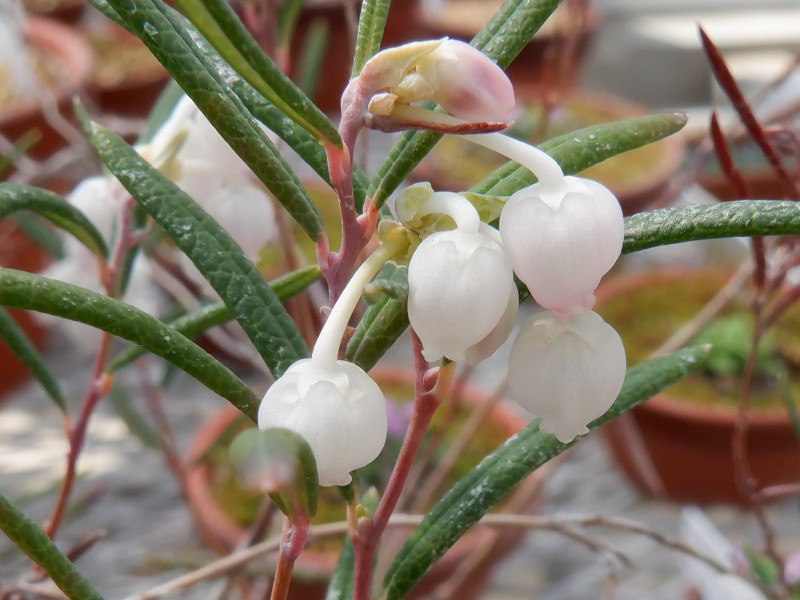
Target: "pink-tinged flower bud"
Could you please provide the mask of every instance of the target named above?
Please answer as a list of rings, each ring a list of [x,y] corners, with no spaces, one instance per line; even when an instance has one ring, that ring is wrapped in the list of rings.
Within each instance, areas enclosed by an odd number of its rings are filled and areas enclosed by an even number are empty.
[[[315,454],[320,486],[347,485],[352,480],[350,472],[364,466],[376,458],[384,446],[387,433],[386,399],[377,384],[357,365],[345,361],[327,362],[309,358],[296,362],[268,389],[260,405],[258,417],[259,428],[281,427],[294,431],[306,440]]]
[[[619,204],[613,193],[596,181],[568,176],[562,182],[546,184],[538,183],[518,191],[510,197],[501,213],[499,228],[505,250],[517,275],[526,285],[537,303],[564,318],[569,317],[574,311],[591,309],[595,302],[594,292],[602,277],[613,265],[620,255],[624,233],[623,215]]]
[[[568,443],[578,436],[588,432],[587,424],[604,414],[614,402],[622,386],[626,369],[626,359],[623,345],[618,333],[598,315],[590,311],[580,312],[565,320],[558,319],[552,312],[543,311],[530,317],[523,325],[512,346],[508,368],[510,395],[515,401],[541,419],[540,430],[554,434],[561,442]]]
[[[513,86],[504,71],[493,61],[479,50],[462,41],[448,39],[431,52],[421,57],[416,65],[416,72],[434,91],[431,97],[454,116],[470,121],[503,121],[515,109],[515,98]]]
[[[484,224],[475,230],[462,228],[434,233],[424,239],[412,256],[408,269],[409,288],[408,311],[410,322],[422,342],[424,358],[429,361],[436,361],[444,356],[454,361],[465,361],[467,351],[490,335],[507,312],[512,291],[512,272],[496,230]]]

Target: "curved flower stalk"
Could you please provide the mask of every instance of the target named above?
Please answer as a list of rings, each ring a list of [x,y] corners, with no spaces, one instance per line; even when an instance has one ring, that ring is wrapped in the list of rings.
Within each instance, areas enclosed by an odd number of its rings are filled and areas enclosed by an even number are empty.
[[[396,209],[400,218],[424,228],[426,217],[437,214],[450,217],[455,223],[456,229],[433,232],[424,239],[414,253],[409,264],[408,279],[409,286],[408,313],[410,322],[422,342],[424,358],[430,362],[446,357],[454,361],[466,360],[472,364],[489,356],[505,341],[513,325],[518,306],[517,294],[510,263],[504,254],[502,241],[496,230],[481,222],[477,211],[467,199],[453,192],[433,192],[427,184],[408,189],[398,200]]]
[[[386,399],[378,386],[358,365],[336,359],[347,324],[366,284],[387,260],[408,245],[404,231],[395,231],[358,269],[335,304],[317,340],[311,357],[294,363],[267,391],[259,407],[258,422],[260,428],[282,427],[294,431],[307,441],[316,459],[320,486],[347,485],[352,479],[351,472],[366,465],[377,457],[385,443],[387,432]]]
[[[604,414],[610,407],[619,393],[625,376],[626,358],[623,344],[617,332],[593,311],[578,312],[567,319],[561,319],[551,311],[542,311],[530,317],[523,325],[512,346],[508,365],[510,396],[522,406],[541,419],[540,430],[554,434],[563,444],[572,441],[576,436],[588,433],[588,423]]]

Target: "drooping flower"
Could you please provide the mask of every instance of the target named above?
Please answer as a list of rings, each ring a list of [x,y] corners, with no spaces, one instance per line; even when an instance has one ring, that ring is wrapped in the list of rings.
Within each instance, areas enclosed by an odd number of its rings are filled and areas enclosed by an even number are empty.
[[[444,356],[454,361],[464,361],[468,349],[478,344],[492,333],[506,313],[510,303],[512,275],[511,267],[504,254],[498,233],[490,227],[485,226],[476,231],[466,231],[460,228],[454,230],[437,232],[425,238],[413,254],[408,270],[409,286],[408,311],[410,322],[422,342],[424,355],[427,361],[436,361]]]
[[[421,232],[431,232],[415,250],[408,267],[408,313],[410,322],[422,342],[423,354],[428,361],[436,361],[444,356],[455,361],[477,362],[493,353],[507,338],[516,315],[518,304],[511,266],[504,253],[499,232],[481,221],[477,210],[464,196],[451,192],[434,192],[429,184],[415,184],[402,192],[395,202],[395,212],[404,224]],[[456,228],[437,232],[437,226],[452,226],[454,222]]]
[[[347,485],[351,480],[350,472],[365,465],[378,456],[385,443],[387,432],[386,402],[383,394],[377,384],[359,367],[352,363],[340,361],[331,364],[310,358],[296,362],[268,389],[259,408],[258,423],[260,428],[281,427],[295,431],[309,443],[316,460],[320,486]]]
[[[588,432],[587,424],[604,414],[614,402],[621,388],[625,376],[626,360],[623,344],[617,332],[593,311],[576,312],[569,319],[561,319],[549,311],[542,311],[530,317],[522,326],[512,346],[508,368],[510,395],[515,401],[541,419],[540,430],[554,434],[562,443],[568,443],[577,436]]]
[[[595,304],[594,292],[602,277],[613,265],[620,255],[624,233],[624,224],[621,208],[615,196],[605,187],[593,180],[567,176],[560,182],[537,183],[517,192],[510,197],[501,213],[499,230],[506,250],[516,274],[526,285],[537,303],[565,318],[577,310],[590,310]]]
[[[351,480],[350,472],[366,465],[377,457],[385,443],[388,428],[385,398],[377,384],[358,365],[337,359],[338,352],[346,326],[366,284],[389,258],[406,248],[408,243],[403,231],[395,235],[390,234],[384,242],[359,268],[348,283],[333,308],[315,343],[311,358],[296,361],[267,391],[259,407],[258,428],[282,427],[294,431],[307,441],[315,457],[320,486],[347,485]]]

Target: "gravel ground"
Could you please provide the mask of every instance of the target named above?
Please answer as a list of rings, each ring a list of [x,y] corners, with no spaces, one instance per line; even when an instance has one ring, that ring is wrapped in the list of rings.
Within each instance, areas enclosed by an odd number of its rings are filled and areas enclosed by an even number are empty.
[[[77,564],[107,598],[121,598],[167,580],[211,559],[211,555],[202,548],[176,485],[158,452],[144,448],[108,406],[102,404],[93,418],[70,513],[58,538],[62,547],[69,547],[88,534],[105,530],[106,534]],[[0,408],[0,492],[17,502],[28,515],[41,522],[49,514],[66,449],[58,413],[35,385],[28,385]],[[616,470],[599,435],[586,437],[558,466],[546,483],[544,502],[537,514],[576,513],[599,513],[633,519],[668,535],[678,535],[681,506],[644,497],[630,486]],[[490,600],[568,600],[601,599],[609,570],[608,555],[587,550],[585,546],[556,533],[539,531],[529,533],[518,549],[501,564],[483,598]],[[645,537],[606,529],[591,530],[603,542],[629,556],[635,565],[615,569],[615,599],[676,600],[682,598],[692,571],[683,558]],[[224,403],[186,379],[167,393],[167,408],[182,448],[200,422]],[[49,354],[75,410],[83,392],[83,361],[61,339]],[[735,542],[758,541],[758,531],[750,517],[737,509],[721,506],[708,509],[707,515]],[[782,541],[790,548],[800,546],[799,521],[794,503],[790,502],[770,508]],[[7,584],[26,573],[28,564],[3,537],[0,541],[0,577]],[[503,357],[475,373],[480,385],[496,377]],[[206,599],[213,586],[206,584],[192,588],[184,597]]]

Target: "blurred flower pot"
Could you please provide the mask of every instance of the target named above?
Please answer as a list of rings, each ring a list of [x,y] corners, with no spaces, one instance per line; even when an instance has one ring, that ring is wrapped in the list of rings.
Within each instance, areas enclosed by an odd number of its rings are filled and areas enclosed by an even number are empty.
[[[93,102],[100,111],[128,117],[146,118],[155,101],[169,79],[169,74],[147,48],[139,38],[112,23],[104,23],[104,27],[96,31],[89,30],[85,33],[95,55],[94,67],[87,83],[87,92]]]
[[[610,158],[581,172],[581,176],[597,180],[610,189],[617,197],[626,215],[641,211],[656,200],[672,178],[680,169],[686,152],[684,143],[679,137],[670,136],[655,143]],[[516,86],[518,112],[514,117],[514,123],[505,133],[526,141],[537,143],[580,128],[646,114],[647,110],[643,107],[612,96],[580,92],[569,96],[553,109],[547,121],[543,120],[544,106],[539,89],[531,86]],[[458,191],[469,189],[508,159],[454,136],[445,136],[411,174],[415,180],[430,181],[434,189]]]
[[[251,504],[250,513],[261,500],[232,483],[235,478],[227,464],[227,444],[235,434],[237,418],[241,427],[252,425],[235,408],[226,407],[199,430],[188,452],[188,499],[207,545],[219,552],[228,552],[246,535],[244,525],[233,517],[224,504],[246,513],[245,504]],[[519,543],[525,530],[518,528],[504,528],[498,532],[486,528],[476,527],[468,533],[447,553],[434,566],[407,598],[414,599],[430,598],[435,588],[455,575],[462,576],[458,569],[469,562],[474,552],[483,551],[481,560],[469,568],[468,576],[457,583],[457,597],[467,600],[476,599],[487,582],[493,566]],[[501,401],[491,408],[478,433],[471,438],[469,446],[477,456],[472,456],[467,450],[454,467],[458,477],[476,464],[482,456],[525,425],[525,420],[512,408]],[[311,600],[324,597],[327,581],[335,565],[340,545],[337,540],[327,547],[312,545],[302,553],[296,566],[296,575],[290,591],[290,597]],[[389,398],[407,398],[413,391],[414,374],[406,369],[377,367],[370,372]],[[321,488],[320,509],[312,523],[344,519],[344,510],[334,488]],[[460,397],[464,407],[454,419],[461,422],[476,405],[489,401],[489,395],[467,384],[461,390]],[[530,510],[538,501],[538,492],[544,473],[537,472],[528,477],[532,484],[526,488],[524,498],[518,499]],[[392,527],[387,532],[382,548],[399,546],[411,530]],[[381,468],[379,462],[394,464],[392,457],[382,455],[371,465],[364,468],[373,471]],[[326,510],[323,498],[326,492],[332,492],[333,504]],[[400,440],[395,440],[394,452],[398,449]],[[327,519],[319,520],[327,512]]]
[[[26,11],[33,14],[70,24],[75,23],[80,20],[87,5],[86,0],[23,0],[22,4]]]
[[[86,82],[92,66],[92,54],[84,38],[72,28],[42,17],[29,16],[26,23],[25,39],[31,51],[31,58],[42,86],[42,92],[35,97],[20,98],[14,95],[10,80],[6,80],[4,74],[0,74],[0,134],[15,143],[30,132],[35,132],[37,138],[27,149],[27,155],[37,159],[44,159],[68,145],[68,141],[51,123],[48,112],[58,118],[72,118],[71,98]]]
[[[737,481],[732,446],[741,380],[740,375],[722,376],[699,369],[665,391],[632,410],[629,417],[615,420],[604,426],[604,433],[617,462],[626,475],[641,489],[681,502],[708,503],[715,502],[746,503]],[[643,360],[704,305],[728,279],[723,271],[675,269],[619,276],[599,288],[597,310],[623,337],[630,365]],[[759,488],[797,482],[800,478],[800,442],[781,398],[778,382],[767,377],[758,377],[754,384],[748,416],[747,461]],[[800,390],[800,307],[796,304],[781,316],[773,330],[775,351],[785,363],[795,398]],[[738,297],[721,315],[745,314],[748,309],[746,298]]]
[[[47,265],[50,259],[42,247],[35,243],[16,226],[11,219],[0,220],[0,266],[30,272],[38,272]],[[11,350],[1,338],[0,341],[0,398],[5,396],[29,377],[28,369]],[[42,348],[46,341],[46,329],[41,326],[28,311],[8,307],[7,311],[28,336],[37,348]]]

